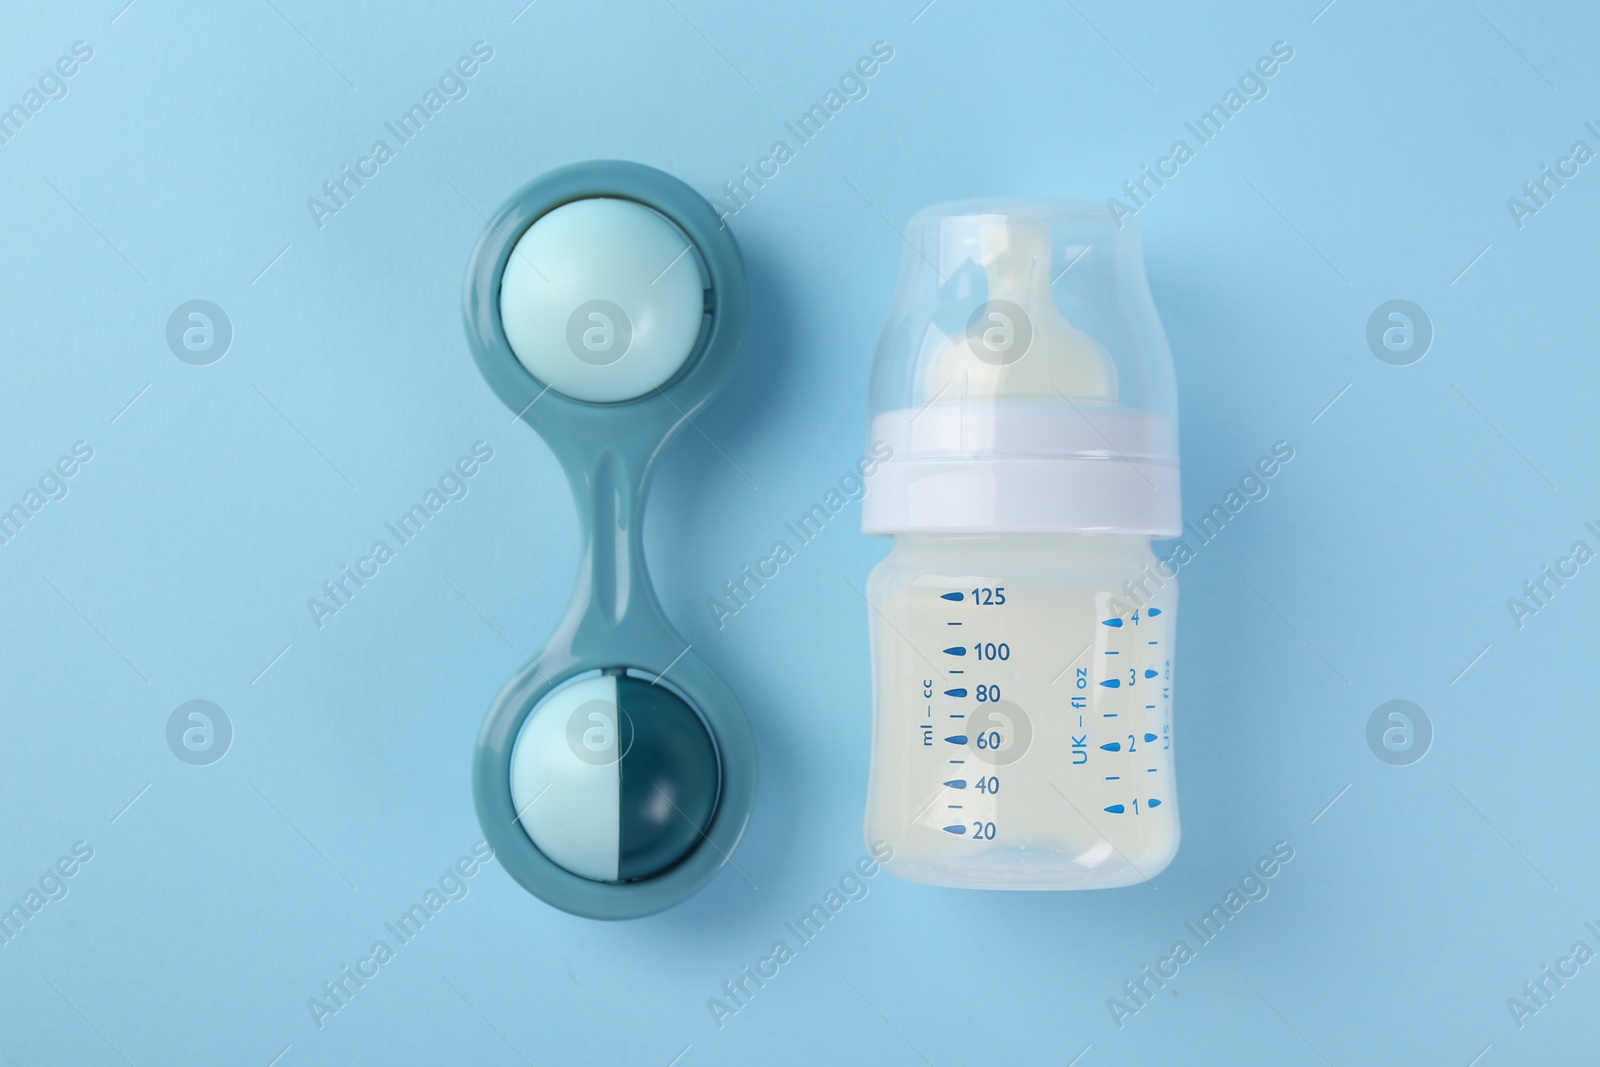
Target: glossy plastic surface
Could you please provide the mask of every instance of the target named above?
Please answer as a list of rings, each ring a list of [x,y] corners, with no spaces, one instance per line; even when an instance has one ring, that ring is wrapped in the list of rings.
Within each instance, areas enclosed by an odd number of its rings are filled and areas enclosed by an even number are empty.
[[[1114,220],[1102,202],[987,198],[937,205],[919,211],[908,223],[900,278],[873,365],[869,443],[883,442],[893,453],[862,513],[866,532],[1102,532],[1173,536],[1180,532],[1176,395],[1170,349],[1149,292],[1137,230],[1130,220]]]
[[[720,780],[716,749],[702,720],[667,681],[614,670],[571,679],[544,697],[524,721],[511,757],[511,786],[521,825],[541,852],[564,868],[599,882],[627,882],[652,877],[675,865],[696,848],[716,808]]]
[[[738,246],[704,199],[677,179],[640,164],[606,161],[572,165],[550,172],[521,189],[494,215],[475,252],[465,283],[465,327],[477,366],[500,399],[543,437],[563,466],[576,499],[582,546],[580,572],[569,610],[545,649],[509,682],[484,721],[473,762],[473,789],[480,823],[502,866],[528,890],[558,908],[588,917],[618,919],[646,915],[678,903],[716,876],[738,844],[753,805],[757,772],[754,742],[742,708],[732,691],[680,637],[663,612],[649,580],[642,547],[642,514],[655,458],[674,433],[724,385],[740,348],[747,319],[748,287]],[[524,720],[541,698],[570,677],[605,668],[626,668],[651,677],[665,676],[701,717],[715,745],[721,776],[716,809],[698,847],[680,862],[654,877],[618,883],[598,882],[567,870],[541,853],[520,826],[511,791],[511,756]],[[641,397],[603,405],[571,399],[533,376],[510,348],[498,309],[502,278],[515,243],[536,220],[567,203],[594,198],[632,200],[660,214],[688,238],[705,270],[705,316],[693,351],[675,377]]]
[[[874,675],[874,721],[865,839],[889,843],[895,853],[884,869],[912,881],[965,888],[1039,890],[1113,888],[1150,880],[1170,863],[1180,842],[1171,699],[1179,584],[1140,536],[1087,534],[902,535],[868,580]]]
[[[519,238],[507,263],[501,287],[501,320],[511,347],[532,375],[573,400],[615,402],[649,394],[674,376],[692,354],[704,319],[704,287],[696,257],[682,232],[655,211],[637,202],[615,198],[591,198],[568,203],[541,217]]]

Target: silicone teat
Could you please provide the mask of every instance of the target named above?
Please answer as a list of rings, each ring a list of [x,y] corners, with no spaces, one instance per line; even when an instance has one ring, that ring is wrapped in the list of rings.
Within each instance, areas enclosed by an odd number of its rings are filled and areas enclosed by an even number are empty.
[[[985,221],[979,230],[980,253],[987,280],[988,299],[973,315],[966,330],[945,340],[930,359],[925,378],[925,400],[953,402],[961,397],[1026,398],[1065,398],[1106,403],[1116,402],[1118,390],[1116,368],[1105,348],[1095,339],[1072,326],[1061,313],[1051,291],[1051,243],[1049,230],[1044,224],[1015,221]]]

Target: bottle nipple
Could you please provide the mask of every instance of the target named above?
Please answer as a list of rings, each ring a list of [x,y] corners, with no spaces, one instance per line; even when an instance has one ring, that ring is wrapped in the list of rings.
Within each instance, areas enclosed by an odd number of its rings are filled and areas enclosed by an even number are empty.
[[[962,397],[1021,398],[1062,398],[1114,404],[1118,391],[1116,367],[1105,348],[1096,340],[1073,326],[1062,314],[1051,292],[1051,244],[1049,228],[1041,223],[999,220],[983,222],[979,231],[980,261],[987,278],[987,299],[973,315],[965,331],[945,339],[929,361],[924,382],[926,401],[955,401]]]

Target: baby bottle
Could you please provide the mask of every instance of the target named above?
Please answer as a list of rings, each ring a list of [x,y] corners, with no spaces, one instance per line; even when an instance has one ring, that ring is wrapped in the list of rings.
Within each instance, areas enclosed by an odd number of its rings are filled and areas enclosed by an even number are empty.
[[[883,461],[864,501],[864,532],[894,535],[893,549],[867,581],[875,706],[865,838],[893,847],[886,869],[909,880],[970,889],[1080,889],[1124,886],[1148,880],[1168,865],[1180,841],[1171,711],[1177,571],[1153,554],[1149,541],[1181,533],[1175,395],[1170,352],[1148,288],[1139,240],[1131,220],[1115,221],[1100,202],[977,199],[926,208],[910,220],[898,289],[877,349],[871,387],[870,444]]]

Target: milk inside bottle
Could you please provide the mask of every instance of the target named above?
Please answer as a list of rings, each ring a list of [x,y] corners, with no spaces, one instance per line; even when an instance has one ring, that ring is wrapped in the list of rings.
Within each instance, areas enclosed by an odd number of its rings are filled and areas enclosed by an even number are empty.
[[[867,583],[873,666],[873,723],[866,838],[892,845],[891,874],[936,885],[1002,889],[1079,889],[1131,885],[1151,878],[1171,861],[1179,841],[1172,708],[1176,573],[1152,553],[1151,540],[1180,533],[1176,400],[1170,352],[1150,295],[1137,233],[1125,218],[1120,227],[1098,202],[993,200],[937,205],[912,218],[896,297],[878,347],[872,379],[870,443],[889,452],[864,503],[864,531],[894,536],[894,546]]]

